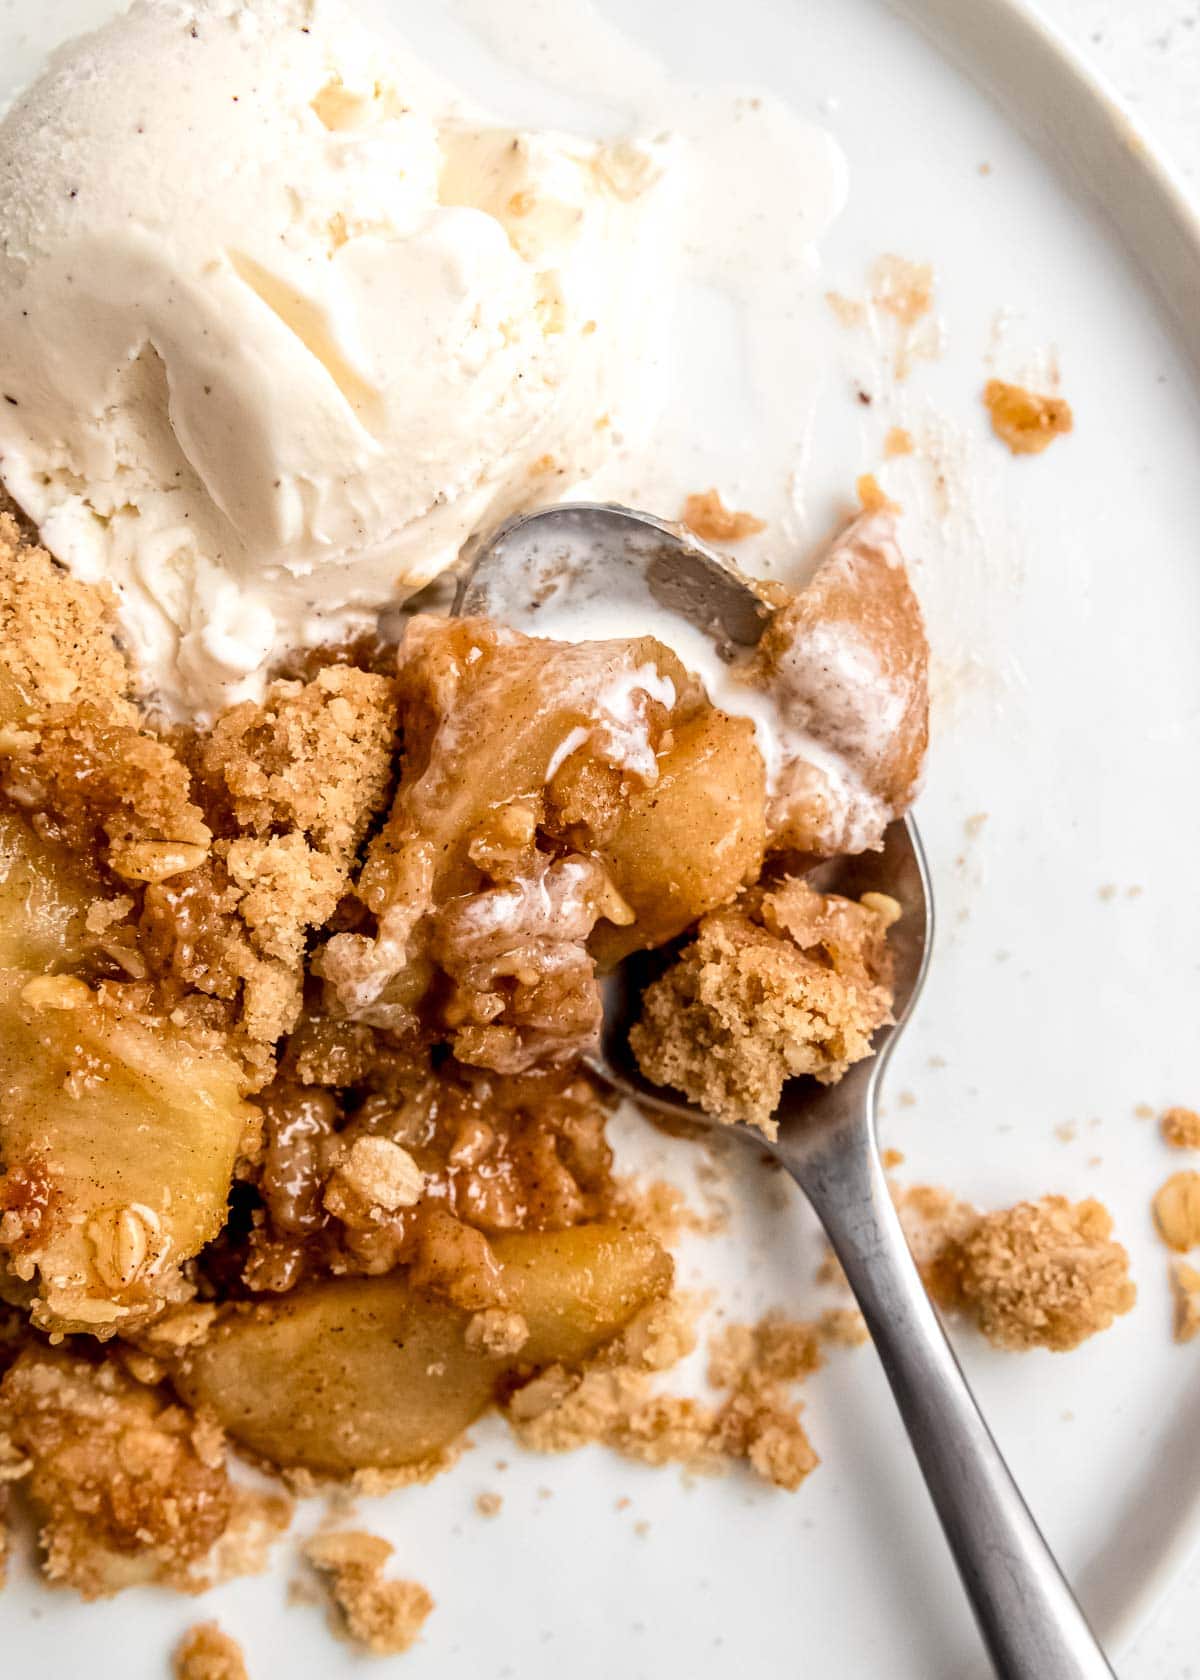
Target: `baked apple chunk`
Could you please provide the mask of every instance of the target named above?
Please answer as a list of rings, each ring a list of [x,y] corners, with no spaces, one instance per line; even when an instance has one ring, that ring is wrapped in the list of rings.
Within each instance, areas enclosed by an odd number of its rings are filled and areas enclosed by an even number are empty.
[[[0,1256],[5,1294],[28,1308],[35,1325],[55,1332],[85,1330],[102,1337],[144,1320],[186,1292],[178,1267],[221,1229],[236,1155],[255,1112],[240,1099],[236,1067],[222,1052],[196,1049],[165,1021],[145,1022],[125,1013],[81,976],[97,943],[88,930],[89,908],[100,890],[61,849],[40,840],[19,818],[9,815],[0,824],[0,1158]]]
[[[323,1281],[300,1287],[278,1301],[230,1310],[183,1364],[175,1381],[184,1399],[211,1412],[234,1440],[276,1465],[340,1477],[355,1471],[431,1466],[492,1401],[503,1378],[522,1368],[579,1364],[624,1328],[639,1310],[667,1294],[673,1277],[673,1263],[652,1236],[615,1225],[597,1223],[558,1232],[518,1232],[492,1239],[497,1286],[493,1305],[474,1314],[419,1289],[403,1271],[380,1277]]]

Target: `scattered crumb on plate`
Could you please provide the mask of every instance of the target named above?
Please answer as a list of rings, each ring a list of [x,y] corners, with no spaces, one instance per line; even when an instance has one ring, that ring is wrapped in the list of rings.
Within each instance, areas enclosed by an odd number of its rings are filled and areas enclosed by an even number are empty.
[[[1032,392],[1024,387],[993,378],[984,385],[983,401],[989,411],[993,431],[1015,455],[1040,453],[1058,436],[1068,434],[1074,428],[1072,411],[1066,399]]]

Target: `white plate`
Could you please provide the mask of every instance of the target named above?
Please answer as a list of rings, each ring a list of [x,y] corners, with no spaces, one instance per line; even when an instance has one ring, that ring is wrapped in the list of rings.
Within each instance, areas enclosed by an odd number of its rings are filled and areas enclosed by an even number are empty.
[[[1200,812],[1200,566],[1196,565],[1200,241],[1180,198],[1124,120],[1056,42],[1005,0],[910,0],[923,34],[876,0],[692,0],[609,0],[604,12],[693,81],[762,83],[834,129],[851,159],[851,202],[824,249],[830,285],[853,294],[882,250],[935,263],[947,351],[889,392],[865,343],[828,321],[809,506],[827,507],[858,471],[878,467],[882,432],[895,420],[930,426],[942,439],[957,506],[940,522],[924,467],[894,462],[886,482],[916,515],[911,534],[943,666],[963,665],[943,707],[921,817],[933,862],[943,929],[926,1000],[889,1076],[887,1139],[908,1153],[903,1173],[997,1205],[1051,1190],[1105,1199],[1131,1252],[1142,1295],[1136,1312],[1073,1356],[1000,1356],[965,1334],[956,1338],[981,1401],[1028,1497],[1102,1632],[1118,1647],[1167,1584],[1194,1531],[1200,1468],[1195,1350],[1172,1346],[1166,1256],[1150,1229],[1149,1196],[1174,1165],[1134,1106],[1200,1102],[1195,1015],[1200,927],[1195,855]],[[925,1680],[975,1673],[980,1659],[953,1574],[870,1350],[834,1359],[809,1387],[807,1421],[824,1464],[795,1497],[735,1477],[690,1485],[592,1451],[553,1461],[522,1458],[495,1423],[451,1475],[359,1512],[438,1599],[423,1645],[404,1660],[411,1680],[679,1675],[864,1676]],[[2,1601],[5,1655],[24,1671],[130,1680],[161,1676],[169,1638],[196,1615],[215,1615],[244,1642],[255,1680],[350,1673],[357,1660],[324,1638],[317,1610],[284,1607],[285,1561],[273,1579],[233,1583],[196,1607],[150,1591],[92,1608],[19,1579]],[[770,1301],[809,1311],[817,1238],[807,1209],[746,1169],[736,1189],[744,1210],[732,1238],[688,1254],[740,1312]],[[1039,460],[1014,461],[988,439],[979,398],[997,309],[1011,312],[1001,373],[1057,351],[1077,431]],[[525,122],[594,123],[597,108],[497,63],[446,4],[394,4],[417,47],[468,90]],[[694,411],[696,449],[678,446],[676,488],[698,488],[715,471],[754,508],[778,505],[753,434],[727,437],[715,404]],[[110,13],[105,0],[36,0],[0,0],[0,60],[6,80],[22,80],[50,40]],[[942,53],[978,74],[1050,147],[1049,163]],[[532,0],[494,0],[493,14],[516,49]],[[484,1489],[505,1494],[499,1519],[478,1518],[473,1499]],[[1179,311],[1174,327],[1157,311],[1156,292]],[[969,839],[965,819],[986,811],[989,820]]]

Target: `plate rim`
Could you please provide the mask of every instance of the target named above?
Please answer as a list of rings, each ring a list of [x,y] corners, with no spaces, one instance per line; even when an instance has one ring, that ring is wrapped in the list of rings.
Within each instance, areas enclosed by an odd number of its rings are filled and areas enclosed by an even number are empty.
[[[1200,380],[1200,189],[1193,189],[1105,74],[1093,66],[1060,26],[1049,19],[1031,0],[885,0],[888,7],[928,38],[934,48],[968,76],[1021,130],[1101,216],[1157,298],[1170,333],[1183,345],[1194,376]],[[1067,97],[1056,102],[1045,97],[1052,86]]]
[[[1200,389],[1200,190],[1193,191],[1154,137],[1145,132],[1130,105],[1066,34],[1029,0],[885,0],[889,8],[929,40],[930,45],[982,91],[1101,218],[1157,302],[1167,334],[1183,348],[1192,382]],[[1197,1485],[1188,1508],[1169,1526],[1158,1557],[1112,1617],[1097,1616],[1106,1645],[1124,1653],[1180,1586],[1184,1575],[1200,1556],[1200,1489]],[[1057,102],[1047,97],[1051,88],[1067,96]]]

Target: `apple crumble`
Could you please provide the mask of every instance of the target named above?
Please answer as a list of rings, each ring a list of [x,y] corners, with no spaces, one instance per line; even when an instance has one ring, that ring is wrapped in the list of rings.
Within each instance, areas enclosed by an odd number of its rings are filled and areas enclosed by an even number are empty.
[[[815,860],[873,846],[916,793],[927,735],[925,634],[887,513],[853,520],[800,593],[763,585],[764,635],[741,680],[780,719],[780,749],[767,765],[752,717],[720,709],[672,651],[650,637],[574,644],[524,635],[489,620],[410,616],[397,647],[360,644],[304,658],[204,727],[165,723],[139,702],[106,593],[71,577],[7,518],[0,522],[0,1058],[0,1491],[19,1486],[37,1519],[47,1578],[93,1597],[148,1581],[192,1591],[262,1564],[289,1519],[287,1498],[248,1491],[229,1475],[231,1449],[304,1492],[337,1481],[369,1494],[429,1478],[454,1461],[474,1420],[494,1406],[528,1448],[555,1453],[595,1440],[639,1461],[715,1470],[737,1461],[777,1487],[795,1489],[817,1464],[797,1395],[831,1349],[865,1339],[859,1315],[837,1307],[814,1322],[730,1326],[710,1342],[705,1393],[670,1393],[659,1379],[697,1346],[696,1302],[678,1294],[667,1241],[713,1224],[668,1188],[619,1178],[606,1132],[611,1100],[588,1072],[604,967],[635,949],[665,948],[633,1043],[649,1076],[687,1092],[717,1116],[770,1128],[785,1079],[838,1080],[890,1016],[892,899],[819,893],[806,877]],[[1133,1293],[1102,1209],[1049,1200],[1001,1215],[970,1215],[925,1263],[926,1277],[1006,1346],[1069,1346],[1128,1307]],[[306,1551],[328,1580],[342,1630],[374,1651],[405,1649],[432,1608],[423,1586],[385,1577],[386,1541],[324,1533]],[[180,1673],[237,1673],[233,1650],[203,1628],[181,1649]]]

